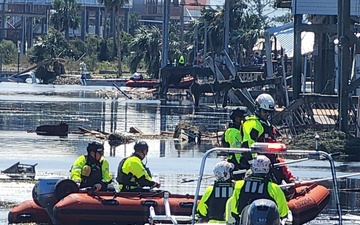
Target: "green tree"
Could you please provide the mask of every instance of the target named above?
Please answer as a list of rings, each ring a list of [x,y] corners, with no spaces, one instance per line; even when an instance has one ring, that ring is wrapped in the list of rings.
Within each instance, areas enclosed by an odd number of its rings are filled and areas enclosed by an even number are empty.
[[[140,27],[140,21],[139,23],[140,16],[138,14],[134,13],[130,13],[129,16],[129,34],[134,35],[135,35],[135,30]]]
[[[0,43],[0,53],[3,59],[3,63],[6,64],[10,64],[14,62],[16,60],[17,56],[17,48],[15,44],[12,41],[8,40],[2,40]]]
[[[81,8],[80,4],[78,4],[76,0],[53,0],[52,5],[52,6],[55,11],[56,12],[51,14],[50,20],[55,29],[61,32],[65,31],[65,38],[69,40],[69,28],[76,29],[80,27],[80,17],[78,16],[78,12],[79,12]]]
[[[55,30],[50,30],[48,34],[44,36],[38,38],[38,39],[30,50],[28,55],[30,63],[38,63],[48,59],[57,58],[74,58],[75,56],[72,50],[72,46],[64,37],[61,33]]]
[[[137,29],[134,37],[130,44],[130,48],[133,52],[133,53],[130,59],[130,64],[129,66],[132,73],[136,71],[140,62],[144,60],[145,65],[147,73],[151,75],[151,77],[158,78],[159,74],[160,63],[161,47],[161,39],[162,41],[161,31],[157,27],[153,26],[148,27],[142,26]]]

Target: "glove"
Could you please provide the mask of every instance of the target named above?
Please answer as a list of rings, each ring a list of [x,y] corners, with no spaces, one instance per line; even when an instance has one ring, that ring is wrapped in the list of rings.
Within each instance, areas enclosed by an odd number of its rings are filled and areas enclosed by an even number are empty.
[[[79,188],[81,184],[81,182],[80,181],[74,181]]]
[[[160,188],[161,184],[160,186],[160,183],[155,182],[153,186],[151,187],[153,188],[157,187],[155,188]]]
[[[94,192],[97,192],[101,190],[102,186],[100,183],[98,183],[94,185],[91,190]]]
[[[301,186],[301,182],[299,181],[297,181],[293,180],[292,183],[294,183],[294,187],[298,187]]]

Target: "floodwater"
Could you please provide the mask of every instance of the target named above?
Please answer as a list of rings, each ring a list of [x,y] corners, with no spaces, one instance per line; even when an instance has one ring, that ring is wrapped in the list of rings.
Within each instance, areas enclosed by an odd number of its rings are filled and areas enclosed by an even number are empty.
[[[68,172],[74,160],[80,155],[85,153],[88,141],[96,140],[95,136],[76,134],[79,126],[89,129],[97,129],[111,133],[115,131],[125,133],[132,127],[138,128],[145,134],[160,134],[160,131],[174,131],[176,125],[183,119],[199,126],[203,131],[216,132],[223,129],[224,124],[229,121],[227,113],[211,104],[207,104],[197,109],[182,101],[165,103],[158,100],[128,100],[115,89],[111,87],[84,87],[76,85],[51,85],[4,83],[0,83],[0,142],[2,147],[0,151],[0,171],[17,162],[33,165],[37,163],[36,169],[37,177],[52,176],[68,176]],[[199,170],[202,155],[207,150],[216,145],[216,140],[203,140],[200,146],[180,142],[171,138],[155,139],[145,139],[151,147],[147,159],[147,165],[151,170],[155,180],[159,181],[164,189],[168,190],[172,193],[194,194],[196,182],[182,183],[183,178],[196,178]],[[35,182],[5,181],[0,181],[0,225],[7,224],[7,214],[10,208],[4,205],[11,203],[15,204],[31,198],[31,192]],[[296,177],[300,179],[319,178],[332,176],[327,162],[320,161],[307,161],[296,164],[291,164],[290,168]],[[109,160],[111,172],[115,175],[119,161],[132,153],[133,144],[122,145],[113,150],[105,142],[105,157]],[[42,136],[32,132],[38,126],[48,124],[57,124],[65,121],[69,126],[69,131],[74,131],[66,137]],[[340,198],[343,214],[349,213],[359,215],[360,196],[356,191],[350,192],[341,192]],[[333,218],[337,216],[335,203],[333,195],[331,203],[316,220],[308,224],[338,224]],[[357,162],[336,162],[338,176],[351,172],[359,172],[359,166]],[[207,162],[205,169],[205,174],[210,175],[214,164],[220,160],[215,155],[211,155]],[[359,184],[357,177],[340,182],[342,188],[356,188]],[[344,221],[344,224],[359,223],[356,216],[349,221]],[[208,185],[212,183],[212,179],[207,179],[203,184],[201,191]]]

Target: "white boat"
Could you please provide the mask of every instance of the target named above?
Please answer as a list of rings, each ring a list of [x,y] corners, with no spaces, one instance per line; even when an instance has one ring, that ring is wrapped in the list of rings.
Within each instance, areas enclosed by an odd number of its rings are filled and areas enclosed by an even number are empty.
[[[39,83],[39,79],[36,78],[35,73],[30,71],[31,72],[22,73],[18,75],[12,75],[4,76],[0,77],[0,82],[8,82],[25,83],[29,83],[34,84]]]
[[[118,86],[125,86],[127,81],[130,79],[126,78],[121,78],[107,79],[103,79],[91,78],[91,76],[89,72],[85,71],[81,73],[81,77],[80,79],[81,85],[86,86],[113,86],[114,84],[114,83]]]
[[[114,84],[118,86],[125,86],[127,81],[130,80],[127,78],[117,78],[109,79],[99,78],[101,79],[93,78],[90,73],[91,72],[88,72],[86,68],[86,64],[83,62],[80,63],[81,74],[80,81],[81,85],[86,86],[114,86]]]

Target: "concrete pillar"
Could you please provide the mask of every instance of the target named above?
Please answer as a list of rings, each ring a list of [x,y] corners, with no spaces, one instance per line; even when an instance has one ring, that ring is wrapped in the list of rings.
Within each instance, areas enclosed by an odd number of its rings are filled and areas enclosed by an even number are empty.
[[[85,41],[86,37],[86,18],[87,18],[86,14],[87,14],[86,10],[86,6],[83,6],[82,10],[81,23],[81,40]]]
[[[111,37],[109,36],[114,36],[115,30],[115,9],[113,8],[111,12],[110,27],[108,36]]]
[[[6,23],[6,18],[5,11],[7,7],[7,4],[5,3],[6,1],[4,0],[3,4],[2,5],[3,11],[2,9],[1,22],[1,28],[2,26],[1,33],[1,37],[0,37],[2,41],[5,37],[5,33]]]
[[[124,18],[124,29],[128,34],[129,32],[129,9],[125,9]]]
[[[101,28],[100,30],[101,24],[101,15],[100,6],[96,9],[95,16],[95,33],[99,38],[100,36],[100,32]]]
[[[86,17],[84,18],[86,18],[84,22],[85,22],[85,25],[86,33],[89,33],[89,25],[88,27],[89,24],[88,23],[90,15],[90,14],[89,10],[86,10],[85,14],[86,12]]]
[[[22,17],[22,25],[21,40],[21,53],[24,53],[25,52],[26,44],[26,29],[27,31],[26,26],[26,21],[27,21],[26,17]]]
[[[31,48],[33,43],[34,32],[33,28],[34,18],[32,17],[30,17],[27,22],[28,22],[28,30],[27,35],[28,33],[27,40],[27,44],[28,42],[27,48]]]

